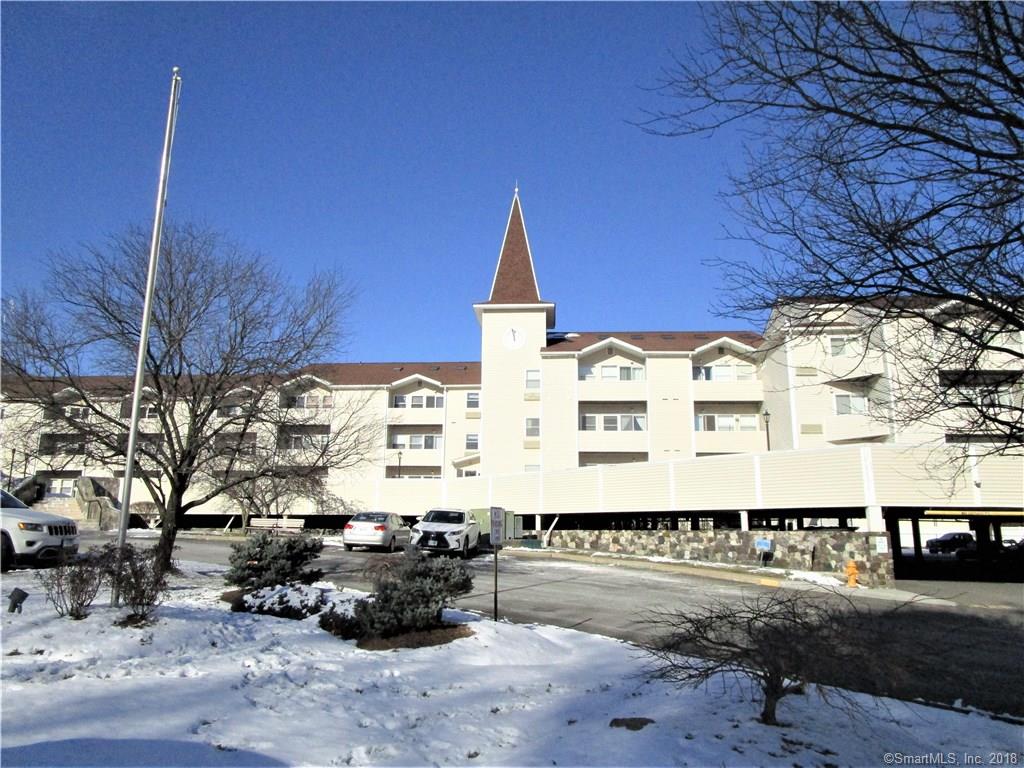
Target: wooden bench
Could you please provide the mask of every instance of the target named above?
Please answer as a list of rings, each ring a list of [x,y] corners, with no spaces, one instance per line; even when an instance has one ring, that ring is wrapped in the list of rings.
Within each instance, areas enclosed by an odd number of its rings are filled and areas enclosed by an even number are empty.
[[[274,535],[283,533],[288,534],[296,534],[300,532],[304,529],[305,521],[303,518],[250,518],[248,525],[245,529],[246,534],[252,531],[267,531]]]

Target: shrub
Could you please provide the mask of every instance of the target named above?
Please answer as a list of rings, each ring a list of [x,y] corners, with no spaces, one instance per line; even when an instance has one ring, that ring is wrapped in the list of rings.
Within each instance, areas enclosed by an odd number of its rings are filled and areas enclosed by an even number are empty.
[[[323,590],[302,586],[295,587],[279,586],[275,587],[266,587],[249,594],[245,594],[232,603],[232,612],[248,612],[297,620],[301,620],[321,612],[325,603]]]
[[[472,577],[463,562],[447,558],[431,558],[409,547],[396,568],[379,570],[375,585],[374,598],[356,601],[351,618],[329,611],[321,620],[321,626],[335,634],[347,638],[384,638],[414,631],[434,629],[443,626],[442,611],[456,597],[472,590]]]
[[[77,560],[63,560],[51,568],[38,572],[36,577],[44,590],[48,601],[53,605],[59,616],[68,616],[76,621],[88,617],[88,609],[96,597],[105,577],[105,572],[101,560],[96,557],[84,557]]]
[[[130,623],[142,623],[150,620],[155,609],[168,588],[167,571],[162,564],[157,548],[139,549],[126,542],[118,558],[118,547],[110,543],[101,550],[101,558],[112,585],[117,590],[121,604],[130,609],[126,621]]]
[[[233,546],[229,559],[230,569],[225,577],[227,582],[249,590],[295,583],[309,584],[322,578],[322,570],[306,569],[307,565],[319,556],[323,548],[322,540],[303,534],[295,536],[274,536],[267,532],[260,532]]]
[[[319,626],[328,632],[344,640],[357,639],[363,637],[362,624],[351,614],[337,611],[332,608],[320,614]]]

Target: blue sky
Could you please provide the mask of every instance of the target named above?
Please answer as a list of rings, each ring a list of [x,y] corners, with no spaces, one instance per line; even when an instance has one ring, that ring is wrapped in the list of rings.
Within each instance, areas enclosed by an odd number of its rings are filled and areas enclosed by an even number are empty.
[[[39,263],[48,253],[94,243],[132,223],[150,226],[171,67],[181,66],[183,87],[170,183],[168,216],[207,223],[277,262],[295,282],[322,266],[339,264],[359,292],[336,361],[479,360],[479,335],[471,304],[487,297],[516,180],[543,298],[556,302],[561,330],[678,330],[745,327],[711,314],[722,278],[702,261],[746,247],[724,239],[725,226],[736,227],[718,193],[726,187],[726,169],[741,159],[735,134],[679,139],[652,137],[629,123],[667,100],[650,90],[674,52],[699,39],[699,8],[692,4],[483,4],[4,3],[2,7],[2,292],[37,282]]]

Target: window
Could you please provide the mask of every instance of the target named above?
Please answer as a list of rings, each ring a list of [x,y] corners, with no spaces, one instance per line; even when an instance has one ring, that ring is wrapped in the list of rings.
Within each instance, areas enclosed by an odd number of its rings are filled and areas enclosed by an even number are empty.
[[[585,381],[594,380],[595,376],[594,365],[580,365],[578,371],[578,380]]]
[[[47,487],[48,494],[74,495],[77,478],[51,478]]]
[[[424,408],[424,396],[420,395],[413,395],[411,398],[411,408]]]
[[[479,449],[479,435],[476,433],[466,434],[465,445],[465,449],[468,450],[474,450],[474,451]]]
[[[303,433],[284,433],[279,443],[280,447],[284,449],[320,448],[326,445],[329,438],[329,434]]]
[[[862,395],[843,394],[841,395],[837,394],[835,397],[837,415],[854,415],[866,413],[866,398]]]
[[[437,396],[426,396],[425,400],[425,404],[427,408],[444,408],[444,397],[439,395]]]
[[[540,389],[540,371],[535,369],[526,370],[525,383],[526,389]]]
[[[646,431],[646,415],[624,415],[620,416],[620,429],[623,431]]]
[[[528,437],[540,437],[540,418],[526,418],[525,423],[525,435]]]
[[[735,380],[734,369],[731,364],[714,365],[714,374],[713,378],[715,381],[726,382],[731,382]]]
[[[619,375],[620,381],[645,381],[645,369],[640,366],[621,366],[619,370]]]
[[[478,470],[466,469],[457,469],[457,477],[475,477],[479,475]]]
[[[736,367],[736,381],[751,381],[755,379],[755,367],[750,364],[738,364]]]
[[[698,432],[730,432],[734,431],[753,432],[759,431],[758,420],[758,414],[735,414],[706,413],[694,415],[694,430]]]
[[[855,350],[854,346],[856,341],[855,337],[847,336],[829,336],[830,354],[837,357],[846,356],[854,354]]]
[[[423,450],[431,450],[440,448],[442,444],[442,435],[434,434],[396,434],[391,436],[389,443],[389,448],[394,449]]]
[[[627,431],[647,431],[647,414],[598,414],[582,413],[580,417],[580,431],[597,431],[600,423],[600,430],[608,432]]]
[[[394,408],[407,408],[407,400],[405,395],[394,395],[392,404]]]
[[[712,366],[699,366],[693,368],[693,381],[712,381]]]
[[[158,418],[158,410],[156,405],[151,403],[140,403],[139,419],[153,419]]]
[[[89,415],[89,409],[85,406],[68,406],[64,408],[64,413],[67,418],[81,420],[87,420]]]
[[[615,381],[619,380],[619,367],[615,365],[601,365],[601,379],[604,381]]]
[[[466,394],[466,407],[472,409],[479,408],[480,404],[480,393],[476,392],[470,392]]]
[[[284,408],[318,409],[323,408],[325,409],[333,407],[333,395],[304,394],[295,396],[286,396],[284,399]]]

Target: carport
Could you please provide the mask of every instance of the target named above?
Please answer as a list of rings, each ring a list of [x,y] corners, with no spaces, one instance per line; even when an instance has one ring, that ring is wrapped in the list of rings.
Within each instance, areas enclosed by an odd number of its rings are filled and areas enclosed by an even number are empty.
[[[1024,581],[1024,547],[1003,545],[1006,530],[1024,528],[1024,509],[959,509],[925,508],[916,509],[886,510],[887,527],[893,544],[894,562],[897,578],[957,580]],[[930,536],[922,535],[921,526],[924,521],[931,523],[948,523],[954,530],[961,529],[966,525],[974,540],[974,546],[947,553],[932,553],[928,551],[927,540]],[[908,522],[911,530],[910,540],[904,540],[900,522]]]

